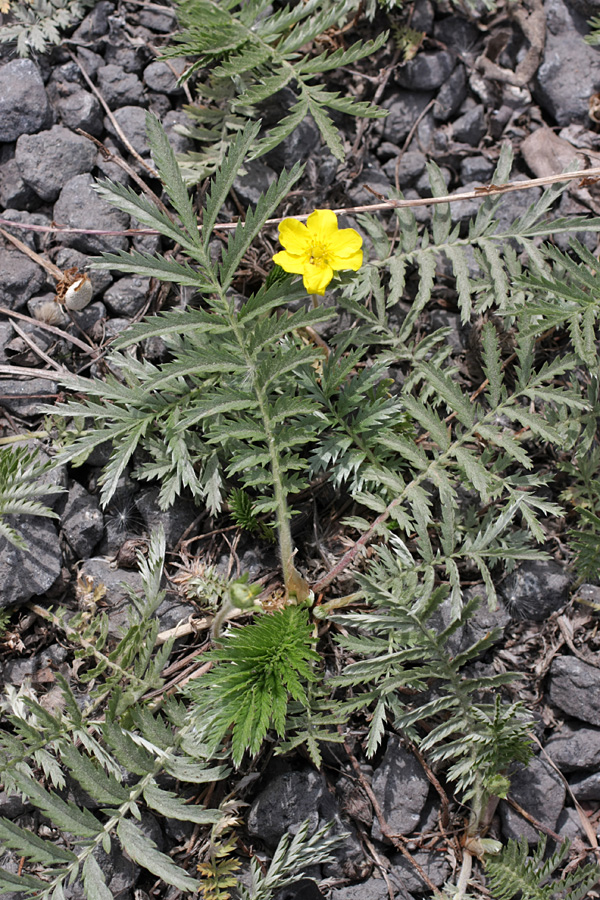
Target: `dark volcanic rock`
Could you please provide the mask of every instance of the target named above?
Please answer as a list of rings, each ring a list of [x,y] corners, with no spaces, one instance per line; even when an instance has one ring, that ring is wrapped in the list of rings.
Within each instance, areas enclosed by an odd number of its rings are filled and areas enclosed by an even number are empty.
[[[533,94],[544,110],[551,114],[559,125],[568,125],[574,121],[588,122],[589,97],[597,91],[600,80],[600,50],[583,42],[583,38],[589,31],[585,18],[560,0],[546,0],[547,31],[544,55],[537,73],[537,86]]]
[[[416,121],[432,98],[433,94],[429,92],[412,93],[408,91],[400,91],[381,105],[389,111],[388,115],[383,121],[383,138],[399,146],[404,140]]]
[[[430,91],[441,87],[448,79],[454,67],[455,59],[453,55],[446,51],[432,51],[434,52],[421,51],[412,59],[403,64],[396,73],[396,80],[401,87],[409,90],[422,91]]]
[[[119,316],[123,316],[133,318],[137,312],[141,309],[146,301],[150,282],[149,278],[138,276],[126,276],[113,283],[106,291],[103,298],[106,305],[111,311]]]
[[[121,107],[115,111],[114,118],[122,131],[125,137],[136,151],[142,156],[147,156],[150,152],[150,147],[147,140],[146,129],[146,110],[139,106],[128,105]],[[104,123],[107,130],[117,141],[121,141],[111,121],[106,116]]]
[[[73,130],[81,129],[96,137],[100,136],[102,132],[101,104],[93,94],[85,90],[79,90],[67,96],[60,98],[56,101],[56,108],[64,125]]]
[[[141,104],[144,99],[144,87],[137,75],[125,71],[121,66],[110,64],[99,69],[97,75],[99,88],[109,107],[113,110],[124,106]]]
[[[550,701],[568,715],[596,726],[600,726],[600,669],[572,656],[562,656],[554,659],[551,665],[548,694]]]
[[[17,140],[15,158],[22,178],[44,201],[54,201],[67,181],[78,175],[91,172],[96,156],[96,147],[88,140],[59,125],[55,125],[49,130],[33,135],[23,135]]]
[[[0,68],[0,142],[8,142],[16,140],[21,134],[33,134],[51,124],[52,113],[42,78],[36,65],[30,59],[14,59]]]
[[[412,854],[417,863],[421,866],[425,873],[436,887],[441,886],[448,878],[450,874],[450,865],[444,854],[437,850],[418,850]],[[391,859],[393,866],[390,872],[391,881],[400,887],[420,894],[428,888],[410,862],[401,853],[395,853]]]
[[[600,799],[600,771],[589,775],[574,775],[569,778],[569,785],[573,793],[578,801],[596,801]]]
[[[469,144],[473,146],[477,146],[487,132],[484,109],[482,105],[475,105],[452,123],[452,135],[455,140],[460,142]]]
[[[462,64],[458,64],[447,79],[442,85],[438,93],[433,109],[434,118],[439,121],[446,122],[457,112],[467,96],[467,82],[465,69]]]
[[[390,736],[383,760],[373,774],[372,788],[384,816],[392,832],[396,834],[408,834],[417,829],[429,791],[429,782],[422,767],[413,754],[406,750],[396,736]],[[384,839],[377,818],[373,822],[372,837],[379,840]]]
[[[96,498],[90,494],[78,483],[74,482],[70,489],[66,505],[61,518],[61,524],[65,536],[78,557],[84,559],[88,557],[102,537],[104,528],[103,516]]]
[[[90,175],[83,174],[74,177],[64,186],[54,207],[54,220],[61,224],[83,229],[114,230],[123,230],[129,226],[129,216],[114,207],[98,195],[93,186],[94,182]],[[61,234],[62,242],[74,247],[84,253],[95,254],[127,248],[127,236],[117,235]]]
[[[50,589],[61,573],[62,557],[56,527],[51,519],[31,516],[7,517],[8,523],[17,529],[27,543],[27,550],[21,550],[13,546],[4,537],[0,537],[0,608],[23,604],[35,596],[43,594]]]
[[[40,291],[46,280],[46,275],[42,268],[18,250],[0,246],[0,304],[15,310],[21,309],[33,295]]]
[[[6,209],[10,208],[22,210],[28,210],[34,208],[40,204],[40,199],[31,188],[21,177],[17,163],[14,158],[4,163],[0,170],[0,205]]]
[[[569,772],[579,769],[600,769],[600,729],[563,724],[561,728],[551,736],[545,746],[546,752],[558,768],[563,772]]]
[[[28,378],[24,380],[14,379],[1,380],[1,391],[2,397],[0,404],[14,414],[26,417],[39,415],[41,405],[51,403],[55,400],[58,387],[57,383],[43,378]]]
[[[531,619],[535,621],[543,621],[552,613],[560,609],[568,602],[570,578],[563,568],[552,560],[537,560],[525,562],[509,575],[499,587],[499,592],[514,619]]]
[[[554,830],[565,801],[566,789],[560,777],[545,760],[534,757],[526,768],[522,767],[511,778],[510,794],[518,803],[524,809],[544,825]],[[501,801],[499,809],[505,837],[517,840],[523,835],[529,843],[536,844],[539,839],[538,831],[509,805],[505,801]]]

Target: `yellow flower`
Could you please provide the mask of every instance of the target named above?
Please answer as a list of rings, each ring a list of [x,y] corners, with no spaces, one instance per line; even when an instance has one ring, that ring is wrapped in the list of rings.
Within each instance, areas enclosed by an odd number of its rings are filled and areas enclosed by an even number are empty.
[[[339,229],[336,215],[330,210],[315,210],[308,218],[305,225],[294,218],[287,218],[279,224],[279,240],[285,249],[275,254],[272,260],[287,272],[302,275],[304,285],[308,293],[322,295],[333,277],[335,271],[347,269],[358,270],[363,262],[362,238],[353,228]]]

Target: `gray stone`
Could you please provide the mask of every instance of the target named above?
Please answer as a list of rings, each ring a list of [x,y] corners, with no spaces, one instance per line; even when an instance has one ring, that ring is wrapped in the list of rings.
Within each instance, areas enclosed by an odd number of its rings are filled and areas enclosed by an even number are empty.
[[[430,785],[422,767],[413,754],[404,748],[399,738],[393,735],[388,738],[388,745],[381,764],[374,772],[372,783],[372,790],[380,806],[384,817],[392,832],[396,834],[408,834],[416,830],[427,799]],[[381,832],[378,820],[374,819],[372,837],[378,840],[385,840]]]
[[[295,834],[304,820],[309,819],[314,830],[332,819],[337,812],[337,805],[329,792],[323,775],[311,769],[284,772],[274,777],[254,800],[249,811],[247,823],[249,834],[260,839],[271,849],[275,849],[282,836],[287,832]]]
[[[432,98],[433,93],[419,92],[400,91],[381,105],[390,112],[383,122],[383,138],[395,144],[400,146],[419,117]]]
[[[536,560],[525,562],[510,574],[506,578],[499,587],[499,591],[513,619],[531,619],[535,621],[544,621],[552,613],[562,608],[569,601],[569,592],[570,578],[563,568],[552,560]]]
[[[487,182],[491,180],[495,169],[495,164],[482,156],[473,156],[471,157],[466,157],[461,164],[461,171],[460,169],[461,180],[463,184],[470,182],[474,183],[479,182]]]
[[[251,835],[258,837],[273,850],[285,832],[297,833],[299,827],[308,817],[314,830],[330,821],[334,822],[332,834],[347,833],[344,844],[333,852],[335,860],[325,865],[323,871],[324,876],[356,880],[367,875],[363,853],[355,831],[351,825],[341,820],[339,807],[328,789],[324,778],[320,773],[307,769],[300,771],[286,771],[274,777],[254,801],[248,814],[248,830]]]
[[[122,231],[129,226],[129,216],[117,209],[99,196],[93,187],[94,183],[91,176],[83,174],[74,177],[64,186],[54,207],[54,218],[57,223],[83,229]],[[61,238],[64,244],[74,247],[84,253],[95,254],[127,248],[128,238],[123,235],[63,234]]]
[[[523,809],[548,828],[555,830],[559,816],[564,806],[566,789],[561,778],[546,761],[538,757],[534,757],[526,768],[521,766],[511,778],[510,794]],[[505,801],[501,801],[499,808],[503,832],[506,838],[519,839],[522,835],[530,844],[537,844],[539,837],[538,831]]]
[[[10,142],[16,140],[21,134],[33,134],[51,124],[52,113],[41,75],[37,66],[30,59],[15,59],[0,67],[0,142]]]
[[[126,138],[135,150],[142,156],[148,156],[150,153],[150,147],[148,143],[146,132],[146,110],[139,106],[126,105],[116,110],[114,114],[115,119]],[[106,117],[104,120],[104,124],[109,133],[113,135],[117,141],[121,140],[116,131],[111,121]]]
[[[256,205],[261,195],[267,191],[269,187],[277,178],[276,172],[261,159],[246,161],[244,165],[245,174],[237,177],[234,183],[234,189],[241,202],[247,205]]]
[[[383,171],[391,183],[395,185],[396,177],[401,188],[414,183],[417,178],[425,171],[426,159],[423,153],[419,150],[408,150],[400,157],[399,164],[395,158],[390,159],[383,167]]]
[[[114,11],[114,5],[106,0],[100,0],[100,2],[96,3],[93,9],[83,20],[74,33],[73,37],[75,41],[84,43],[93,42],[104,36],[108,31],[108,15]]]
[[[572,656],[560,656],[553,660],[550,669],[550,675],[548,691],[548,697],[551,702],[568,715],[596,726],[600,726],[600,669]]]
[[[563,772],[569,772],[580,769],[600,770],[600,729],[580,726],[570,726],[564,722],[559,731],[553,733],[545,745],[545,751],[559,769]]]
[[[584,836],[584,831],[577,810],[569,807],[570,808],[564,808],[558,818],[555,831],[561,836],[571,842],[580,839]]]
[[[61,524],[64,535],[79,559],[84,559],[88,557],[96,545],[102,537],[104,528],[103,516],[96,498],[85,490],[78,482],[74,482],[69,491],[67,502],[61,518]]]
[[[52,520],[48,518],[29,516],[6,516],[7,522],[19,532],[26,541],[27,550],[17,549],[4,538],[0,536],[0,608],[27,603],[32,597],[41,595],[50,589],[61,573],[62,557],[56,528]]]
[[[466,112],[452,123],[452,133],[453,137],[456,141],[469,144],[472,146],[477,146],[486,134],[487,128],[485,118],[484,108],[480,105],[476,105]]]
[[[130,624],[130,615],[134,609],[126,584],[139,596],[143,598],[143,587],[140,572],[126,569],[114,568],[111,560],[101,557],[94,557],[84,561],[79,574],[90,579],[95,587],[103,585],[106,589],[105,599],[110,605],[108,610],[109,624],[109,634],[114,637],[121,637]]]
[[[140,311],[146,302],[151,279],[135,275],[122,278],[115,282],[105,291],[103,299],[109,310],[117,315],[132,318]]]
[[[433,116],[437,121],[446,122],[457,112],[467,95],[467,80],[464,66],[459,63],[454,69],[448,78],[441,87],[436,98],[433,108]]]
[[[420,91],[430,91],[440,88],[448,79],[454,67],[455,57],[446,50],[439,51],[421,51],[414,57],[406,62],[397,70],[395,78],[398,84],[404,89]]]
[[[0,170],[0,207],[24,210],[29,210],[40,204],[40,200],[30,186],[26,184],[21,177],[16,160],[12,159],[3,164]]]
[[[461,322],[460,314],[451,312],[447,310],[439,308],[440,309],[433,309],[429,317],[432,330],[437,330],[443,328],[448,328],[449,332],[445,339],[452,347],[456,353],[463,353],[466,342],[466,336],[463,328]],[[510,619],[507,614],[507,621]]]
[[[142,492],[136,501],[136,506],[149,532],[161,525],[164,529],[167,546],[172,547],[179,541],[185,531],[199,515],[199,508],[190,500],[181,497],[168,510],[161,510],[158,503],[159,488],[151,488]]]
[[[574,121],[588,123],[589,97],[596,92],[600,77],[600,54],[597,48],[586,44],[582,38],[589,30],[585,19],[561,0],[546,0],[545,6],[548,27],[543,58],[537,72],[537,84],[533,94],[541,107],[552,116],[559,125],[568,125]]]
[[[391,856],[392,867],[389,876],[392,883],[403,889],[420,893],[429,889],[411,863],[400,852]],[[411,854],[415,860],[422,868],[430,880],[436,887],[440,887],[450,876],[450,865],[444,853],[437,850],[418,850]],[[401,892],[398,897],[404,897]]]
[[[182,88],[177,85],[177,78],[185,69],[185,60],[170,60],[169,63],[162,61],[156,61],[151,63],[144,69],[143,76],[143,80],[146,86],[154,91],[170,95],[177,95],[182,93]]]
[[[80,46],[77,50],[77,58],[89,76],[93,79],[96,77],[98,69],[105,64],[104,58],[87,47]],[[98,3],[95,8],[98,9],[102,4]]]
[[[376,878],[372,877],[358,885],[353,885],[333,890],[329,896],[330,900],[388,900],[389,896],[386,883],[382,878]],[[305,900],[302,896],[301,900]]]
[[[600,800],[600,772],[596,772],[588,775],[574,775],[569,778],[569,785],[574,795],[578,801],[595,801]]]
[[[142,8],[137,17],[140,24],[153,31],[163,34],[167,34],[177,29],[177,23],[175,14],[166,8],[160,9]]]
[[[57,383],[43,378],[27,378],[26,380],[6,379],[0,380],[0,404],[13,414],[27,417],[39,415],[41,405],[55,402],[58,389]]]
[[[438,19],[434,26],[434,37],[462,59],[469,64],[473,64],[483,49],[483,41],[480,33],[475,23],[468,20],[462,16],[455,14]]]
[[[46,85],[46,92],[51,103],[55,105],[58,100],[66,97],[82,89],[85,83],[79,66],[73,61],[70,61],[53,69]]]
[[[9,819],[14,819],[32,808],[31,805],[24,802],[20,793],[6,793],[3,789],[0,793],[0,815]]]
[[[274,895],[273,900],[325,900],[324,896],[319,889],[315,881],[309,878],[303,878],[298,881],[286,887],[279,891]],[[333,898],[336,891],[329,896]]]
[[[15,159],[22,177],[44,201],[54,201],[58,196],[62,187],[73,177],[90,172],[94,164],[97,151],[93,143],[57,124],[49,130],[33,135],[21,135],[16,144]]]
[[[11,221],[18,224],[11,225],[5,224],[3,229],[11,234],[33,250],[40,250],[40,241],[39,237],[34,230],[17,227],[19,223],[25,225],[31,224],[36,225],[50,225],[49,219],[41,214],[30,213],[26,211],[7,208],[3,214],[3,218]],[[14,249],[12,243],[8,249]]]
[[[110,64],[100,68],[97,73],[99,89],[111,111],[124,106],[143,104],[144,96],[144,87],[138,76],[130,72],[126,72],[121,66]]]
[[[178,130],[190,126],[190,121],[183,110],[171,110],[165,115],[161,121],[170,143],[173,150],[176,154],[182,154],[188,152],[194,148],[194,142],[189,138]]]
[[[392,189],[392,185],[386,174],[377,159],[373,157],[367,157],[361,173],[347,190],[347,194],[352,203],[356,205],[368,204],[376,201],[376,196],[370,191],[375,191],[376,193],[387,197]]]
[[[91,92],[84,90],[79,90],[67,96],[59,99],[55,102],[57,110],[64,125],[73,130],[80,129],[96,137],[100,137],[102,133],[102,119],[100,103]]]

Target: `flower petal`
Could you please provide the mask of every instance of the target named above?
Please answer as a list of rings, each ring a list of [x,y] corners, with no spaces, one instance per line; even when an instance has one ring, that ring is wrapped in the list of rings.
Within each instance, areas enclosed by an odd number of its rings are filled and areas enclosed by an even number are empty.
[[[279,239],[284,248],[292,253],[297,255],[306,254],[310,252],[311,237],[307,228],[304,224],[293,218],[285,218],[279,225]]]
[[[329,263],[333,269],[337,271],[340,270],[351,269],[355,271],[359,269],[363,262],[363,250],[358,250],[345,257],[341,256],[337,256],[334,258],[329,258]]]
[[[329,209],[323,210],[316,210],[308,216],[306,226],[312,240],[320,244],[327,245],[334,239],[338,232],[338,227],[337,216]]]
[[[306,256],[301,256],[290,253],[286,251],[280,251],[272,257],[273,261],[287,272],[295,274],[303,274],[308,264]]]
[[[351,256],[361,249],[363,242],[361,235],[354,228],[345,228],[338,231],[331,239],[328,246],[329,254],[334,257],[338,256],[343,257]]]
[[[304,268],[304,272],[303,283],[308,293],[313,294],[324,295],[327,286],[333,278],[333,271],[330,266],[322,264],[316,265],[309,263]]]

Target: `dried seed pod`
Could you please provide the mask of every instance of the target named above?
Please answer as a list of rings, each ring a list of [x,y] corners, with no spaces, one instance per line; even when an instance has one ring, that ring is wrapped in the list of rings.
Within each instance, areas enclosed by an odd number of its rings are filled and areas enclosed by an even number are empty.
[[[89,304],[92,298],[93,290],[91,282],[87,274],[81,274],[76,266],[68,269],[64,272],[63,277],[57,284],[56,299],[59,304],[64,305],[67,309],[76,311],[81,310]]]

